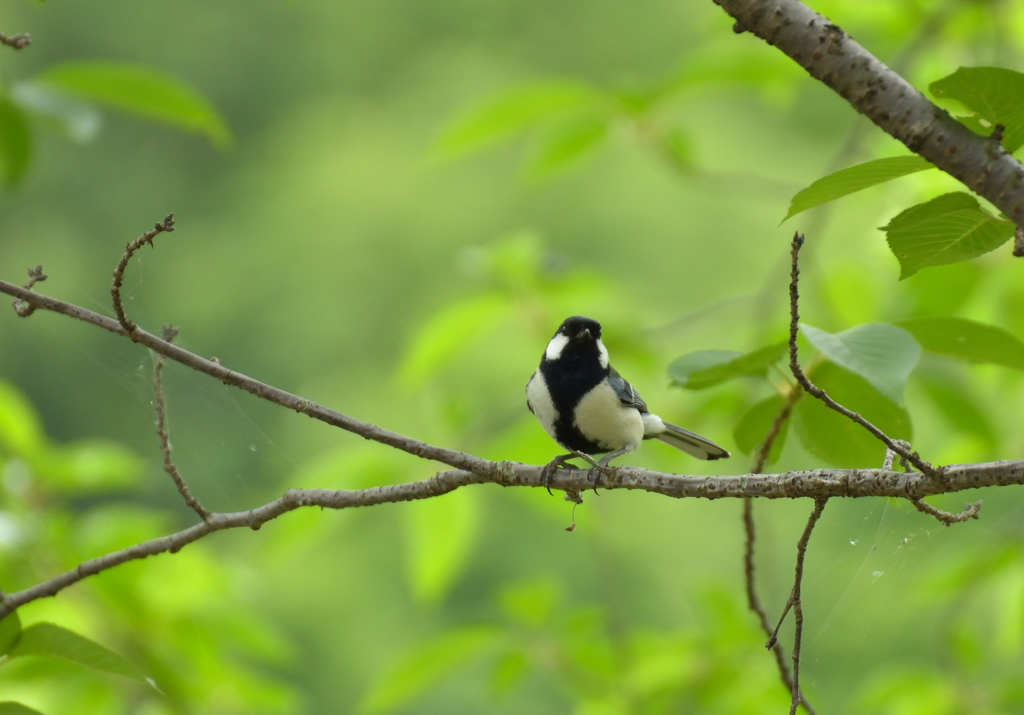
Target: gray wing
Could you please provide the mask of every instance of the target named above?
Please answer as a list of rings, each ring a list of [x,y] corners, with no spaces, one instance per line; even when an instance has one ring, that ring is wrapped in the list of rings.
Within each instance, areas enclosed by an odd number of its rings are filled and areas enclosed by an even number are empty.
[[[608,383],[622,404],[634,407],[641,413],[648,413],[649,411],[645,402],[632,385],[627,381],[613,368],[609,368]]]

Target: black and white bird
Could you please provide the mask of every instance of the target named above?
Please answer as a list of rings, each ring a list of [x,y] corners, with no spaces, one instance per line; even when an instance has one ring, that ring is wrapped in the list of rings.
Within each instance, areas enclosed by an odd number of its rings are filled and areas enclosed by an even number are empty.
[[[665,421],[649,411],[647,405],[634,388],[610,366],[608,353],[601,339],[601,326],[596,320],[574,315],[564,321],[548,344],[538,368],[526,386],[527,404],[547,433],[571,454],[556,457],[545,472],[545,484],[549,481],[552,469],[566,466],[565,459],[580,457],[601,470],[617,456],[636,450],[644,439],[657,439],[700,459],[711,460],[730,457],[730,452],[708,439]],[[606,453],[598,463],[592,455]]]

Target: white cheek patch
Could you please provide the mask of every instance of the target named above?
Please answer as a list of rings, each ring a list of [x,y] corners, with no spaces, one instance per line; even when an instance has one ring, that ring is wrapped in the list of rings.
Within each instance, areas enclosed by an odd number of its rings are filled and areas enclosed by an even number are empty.
[[[608,368],[609,364],[609,357],[608,352],[603,343],[599,338],[597,341],[597,345],[599,353],[599,361],[602,369]]]
[[[569,341],[569,337],[561,334],[556,334],[551,340],[546,348],[545,355],[546,359],[550,361],[556,361],[560,358],[565,347]]]

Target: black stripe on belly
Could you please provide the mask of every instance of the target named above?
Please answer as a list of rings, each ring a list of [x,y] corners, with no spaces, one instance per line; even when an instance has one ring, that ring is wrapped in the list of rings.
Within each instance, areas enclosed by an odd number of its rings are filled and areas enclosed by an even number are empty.
[[[568,450],[594,455],[609,451],[600,445],[586,438],[574,425],[575,408],[586,394],[600,383],[607,376],[607,370],[603,368],[594,360],[579,361],[565,358],[555,361],[543,361],[540,367],[558,415],[554,427],[558,443]]]

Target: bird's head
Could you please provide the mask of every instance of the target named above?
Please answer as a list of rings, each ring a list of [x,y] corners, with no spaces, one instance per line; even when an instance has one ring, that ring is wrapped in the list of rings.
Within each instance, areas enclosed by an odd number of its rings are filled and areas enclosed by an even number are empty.
[[[564,320],[549,343],[545,353],[545,358],[550,361],[565,359],[571,359],[576,360],[590,358],[596,359],[602,368],[608,368],[608,354],[601,340],[601,325],[596,320],[580,316],[573,316]]]

